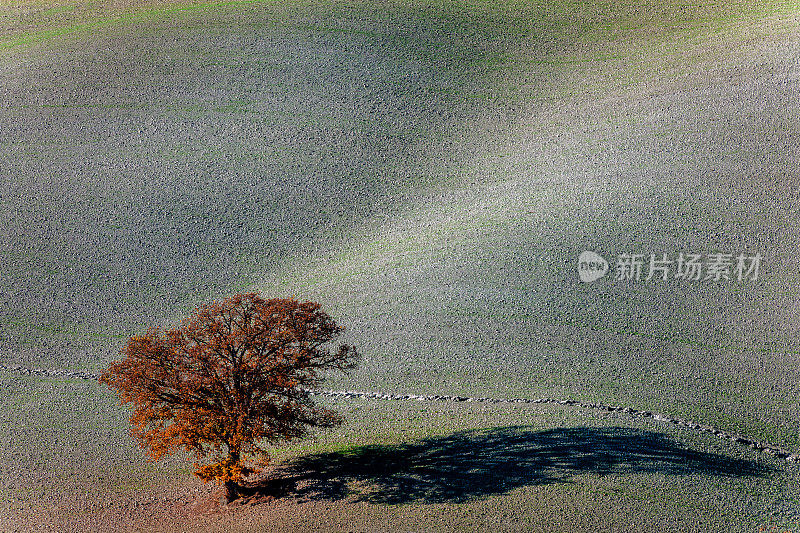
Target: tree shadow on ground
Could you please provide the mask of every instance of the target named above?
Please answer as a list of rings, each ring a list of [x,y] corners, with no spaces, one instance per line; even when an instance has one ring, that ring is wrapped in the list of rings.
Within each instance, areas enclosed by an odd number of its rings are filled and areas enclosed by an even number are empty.
[[[729,477],[765,476],[771,469],[750,461],[686,449],[679,443],[659,433],[619,427],[603,428],[562,428],[535,432],[524,425],[483,430],[471,430],[399,445],[373,445],[302,457],[271,471],[269,480],[255,484],[252,488],[257,493],[275,496],[294,495],[301,500],[336,500],[350,497],[375,503],[429,503],[460,502],[504,493],[523,486],[569,482],[572,476],[588,473],[598,474],[655,473],[678,475],[696,474]]]

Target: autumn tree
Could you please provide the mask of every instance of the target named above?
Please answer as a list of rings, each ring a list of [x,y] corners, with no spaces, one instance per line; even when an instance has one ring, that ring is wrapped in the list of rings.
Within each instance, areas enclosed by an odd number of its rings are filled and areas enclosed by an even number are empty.
[[[197,459],[195,475],[204,481],[215,480],[223,484],[228,502],[236,498],[246,477],[269,463],[268,446],[303,437],[311,427],[330,427],[342,421],[334,411],[315,406],[309,392],[322,382],[321,372],[327,370],[349,370],[355,366],[358,354],[351,346],[341,345],[334,351],[322,346],[337,337],[342,330],[315,302],[299,302],[294,299],[263,299],[256,293],[237,295],[199,308],[179,326],[165,331],[152,328],[144,335],[131,337],[122,351],[123,359],[111,365],[99,379],[119,393],[121,404],[132,404],[131,431],[153,461],[184,448]]]

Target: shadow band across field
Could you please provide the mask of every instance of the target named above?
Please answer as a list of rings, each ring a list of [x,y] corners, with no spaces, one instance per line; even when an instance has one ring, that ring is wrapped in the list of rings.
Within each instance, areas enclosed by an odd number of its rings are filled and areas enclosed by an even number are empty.
[[[771,470],[754,462],[686,449],[666,436],[652,432],[620,427],[602,428],[581,427],[534,431],[526,427],[512,426],[485,430],[471,430],[400,445],[373,445],[303,457],[272,472],[269,479],[251,487],[254,493],[266,496],[294,496],[301,500],[337,500],[352,496],[361,501],[391,504],[460,502],[504,493],[523,486],[570,482],[571,476],[580,474],[659,473],[676,475],[699,474],[728,477],[764,476]]]

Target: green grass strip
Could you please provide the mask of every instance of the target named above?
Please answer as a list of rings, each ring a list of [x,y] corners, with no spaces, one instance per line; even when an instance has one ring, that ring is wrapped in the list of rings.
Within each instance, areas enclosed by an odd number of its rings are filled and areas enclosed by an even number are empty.
[[[130,335],[119,334],[90,332],[88,331],[80,332],[78,326],[71,328],[48,325],[35,324],[19,320],[8,320],[2,323],[6,327],[18,327],[31,329],[47,333],[61,335],[66,335],[76,337],[105,338],[126,338]]]
[[[218,2],[206,2],[189,5],[179,5],[163,8],[155,8],[137,12],[121,14],[115,17],[74,24],[66,27],[32,32],[0,43],[0,51],[9,50],[15,48],[28,46],[61,36],[82,32],[110,25],[142,21],[155,16],[186,12],[198,11],[209,8],[216,8],[240,5],[270,3],[274,0],[229,0]]]

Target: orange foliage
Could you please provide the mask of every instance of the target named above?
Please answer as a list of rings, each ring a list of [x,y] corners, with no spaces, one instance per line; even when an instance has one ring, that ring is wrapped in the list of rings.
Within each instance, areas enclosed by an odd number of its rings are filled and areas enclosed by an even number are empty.
[[[343,331],[315,302],[299,302],[294,299],[262,299],[257,293],[241,294],[201,307],[178,327],[165,331],[150,329],[145,335],[131,337],[122,351],[123,359],[111,365],[100,377],[100,382],[118,391],[122,404],[132,403],[131,430],[153,461],[181,449],[193,453],[199,461],[212,455],[218,462],[205,465],[195,463],[196,475],[205,481],[214,480],[227,485],[241,483],[246,476],[259,471],[244,465],[246,457],[266,465],[268,461],[267,445],[303,437],[310,427],[332,426],[342,421],[336,413],[314,405],[308,391],[321,383],[320,371],[332,369],[345,371],[354,367],[359,354],[350,346],[342,345],[334,352],[321,347]]]

